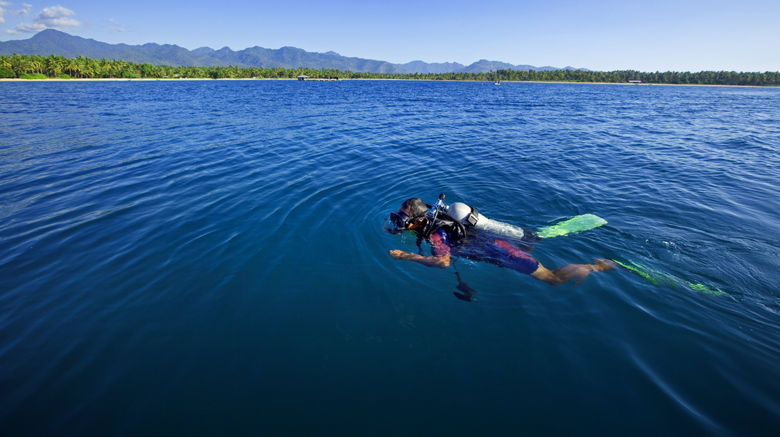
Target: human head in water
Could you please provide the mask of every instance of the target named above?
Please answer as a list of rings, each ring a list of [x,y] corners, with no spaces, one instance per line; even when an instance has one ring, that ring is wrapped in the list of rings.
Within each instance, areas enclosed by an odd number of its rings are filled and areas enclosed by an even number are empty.
[[[429,207],[419,198],[410,198],[404,201],[399,209],[399,212],[403,211],[412,219],[425,216],[427,214]]]
[[[392,234],[403,230],[407,230],[416,228],[424,218],[428,212],[429,206],[423,202],[420,198],[409,198],[399,207],[398,211],[390,214],[390,220],[393,226],[393,229],[388,229]]]

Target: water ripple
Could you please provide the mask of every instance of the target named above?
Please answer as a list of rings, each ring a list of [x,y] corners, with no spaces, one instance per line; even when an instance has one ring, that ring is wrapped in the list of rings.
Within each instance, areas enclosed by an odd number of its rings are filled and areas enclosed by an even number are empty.
[[[417,411],[462,410],[452,399],[469,399],[486,406],[478,414],[506,428],[518,413],[531,433],[549,433],[547,416],[560,433],[631,429],[644,422],[648,433],[763,434],[780,420],[777,329],[780,216],[777,189],[780,184],[780,93],[773,89],[538,84],[363,81],[308,83],[284,81],[3,84],[0,150],[0,406],[0,427],[36,434],[116,433],[117,428],[146,432],[160,410],[180,418],[184,411],[206,411],[201,398],[220,399],[233,411],[248,415],[257,392],[276,399],[342,399],[321,411],[334,414],[338,405],[360,409],[354,399],[403,399]],[[553,288],[512,271],[463,259],[454,262],[459,274],[477,292],[471,305],[454,298],[454,268],[445,271],[391,260],[388,249],[417,250],[414,235],[392,236],[381,229],[385,217],[409,196],[433,202],[439,193],[477,206],[486,216],[533,229],[585,212],[605,217],[610,224],[589,232],[540,242],[532,252],[548,268],[607,256],[633,262],[663,279],[658,286],[624,270],[591,275],[582,285]],[[613,411],[609,429],[588,419]],[[80,425],[78,417],[107,417],[106,421]],[[723,294],[703,294],[690,284],[703,284]],[[269,411],[283,417],[285,408],[270,406]],[[28,417],[50,418],[34,427]],[[648,424],[645,411],[662,419]]]

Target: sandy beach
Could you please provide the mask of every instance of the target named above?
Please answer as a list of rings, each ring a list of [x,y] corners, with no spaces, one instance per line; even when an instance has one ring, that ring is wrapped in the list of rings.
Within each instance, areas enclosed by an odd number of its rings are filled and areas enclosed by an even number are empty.
[[[139,82],[162,81],[170,82],[183,81],[298,81],[298,78],[221,78],[217,79],[207,78],[79,78],[65,79],[55,78],[37,79],[1,78],[0,82]],[[676,84],[648,83],[596,82],[556,81],[520,81],[502,80],[502,83],[523,83],[558,84],[580,84],[603,85],[646,86],[650,85],[657,86],[687,86],[710,87],[768,88],[777,88],[777,85],[730,85],[708,84]],[[306,80],[310,82],[366,81],[407,81],[430,82],[480,82],[491,83],[491,81],[457,80],[413,79],[381,78],[341,78],[337,81],[314,79]]]

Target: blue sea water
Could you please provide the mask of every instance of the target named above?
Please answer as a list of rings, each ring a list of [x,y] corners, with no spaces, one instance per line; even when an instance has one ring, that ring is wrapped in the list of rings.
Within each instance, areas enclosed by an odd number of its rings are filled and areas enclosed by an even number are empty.
[[[0,433],[4,435],[169,435],[173,434],[420,435],[778,435],[780,425],[780,89],[512,83],[362,81],[326,82],[254,81],[0,83]],[[507,269],[462,259],[454,263],[461,276],[476,292],[473,303],[455,299],[455,269],[442,270],[390,259],[388,249],[416,250],[414,237],[383,232],[384,218],[410,196],[433,202],[438,194],[474,205],[487,217],[533,229],[579,214],[594,213],[609,221],[603,228],[538,242],[531,253],[549,268],[607,257],[634,263],[659,278],[657,285],[624,269],[593,274],[582,283],[554,287]]]

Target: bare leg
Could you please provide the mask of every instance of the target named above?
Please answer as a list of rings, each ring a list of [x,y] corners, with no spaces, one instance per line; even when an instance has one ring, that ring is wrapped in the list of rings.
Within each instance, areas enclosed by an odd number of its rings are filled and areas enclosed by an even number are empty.
[[[552,285],[559,285],[574,280],[575,284],[580,284],[592,271],[602,271],[614,269],[615,265],[612,261],[605,259],[596,259],[593,264],[569,264],[552,271],[546,268],[540,263],[536,271],[532,272],[531,276]]]

